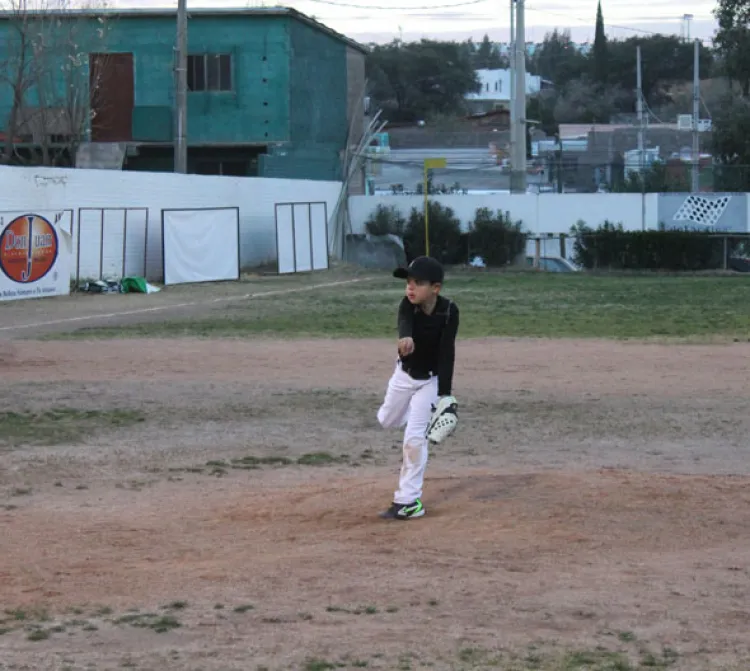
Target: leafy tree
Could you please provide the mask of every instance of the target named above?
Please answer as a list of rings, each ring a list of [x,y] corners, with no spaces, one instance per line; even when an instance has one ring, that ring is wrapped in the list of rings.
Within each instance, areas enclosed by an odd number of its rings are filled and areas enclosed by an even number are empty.
[[[587,59],[576,47],[571,39],[569,31],[558,32],[556,28],[552,33],[546,34],[542,44],[535,52],[534,56],[529,61],[529,71],[539,75],[544,78],[551,80],[556,87],[563,87],[571,81],[580,78],[588,68]]]
[[[473,63],[475,69],[497,69],[507,67],[508,64],[502,56],[497,46],[493,45],[486,33],[474,56]]]
[[[734,96],[730,94],[725,97],[714,118],[712,138],[715,157],[720,164],[715,171],[715,187],[720,190],[731,191],[750,191],[750,100],[745,97]]]
[[[691,191],[690,169],[688,165],[680,162],[672,166],[667,163],[658,162],[647,167],[640,173],[636,171],[630,171],[625,174],[622,182],[615,182],[612,186],[612,192],[631,193],[650,193],[687,192]]]
[[[674,81],[691,81],[693,74],[694,48],[693,43],[686,43],[676,36],[666,35],[655,35],[646,37],[639,36],[620,41],[613,41],[608,44],[609,62],[609,83],[630,91],[636,88],[637,76],[637,47],[641,46],[642,72],[642,93],[650,106],[669,102],[669,97],[665,89],[665,84]],[[713,66],[713,54],[705,47],[701,46],[700,54],[700,77],[704,78],[709,75]]]
[[[468,50],[459,43],[423,39],[419,42],[407,43],[395,40],[385,45],[372,45],[366,66],[370,85],[370,94],[376,103],[383,108],[385,117],[391,120],[412,121],[428,117],[432,114],[451,114],[463,112],[464,106],[464,96],[468,93],[478,91],[479,85]]]
[[[714,12],[719,25],[714,41],[718,54],[722,60],[723,71],[731,80],[739,84],[743,96],[747,97],[750,93],[750,0],[718,0],[717,6]]]
[[[370,235],[379,236],[383,236],[391,234],[399,237],[403,236],[406,225],[406,221],[399,209],[395,205],[387,206],[379,204],[374,212],[370,214],[365,223],[365,229]]]
[[[557,123],[608,123],[613,114],[624,109],[632,109],[632,94],[618,87],[614,86],[605,88],[585,77],[581,77],[567,85],[562,93],[557,99],[554,109],[554,118]]]
[[[526,247],[527,233],[523,231],[523,226],[521,221],[512,222],[509,213],[498,210],[495,214],[488,208],[477,208],[469,234],[469,243],[472,255],[476,253],[481,256],[487,266],[500,267],[513,262],[516,257],[523,253]]]
[[[466,257],[466,249],[461,243],[462,237],[460,220],[456,216],[451,207],[443,206],[438,202],[429,200],[429,220],[428,224],[430,241],[430,255],[447,265],[451,265],[465,261]],[[404,244],[407,260],[411,261],[415,257],[425,253],[425,224],[423,208],[412,208],[403,237]]]
[[[555,108],[558,98],[555,92],[551,90],[543,90],[538,95],[532,96],[527,98],[526,114],[526,119],[535,121],[539,123],[539,127],[549,136],[555,135],[559,130],[559,123],[555,116]],[[526,145],[530,148],[530,142]]]

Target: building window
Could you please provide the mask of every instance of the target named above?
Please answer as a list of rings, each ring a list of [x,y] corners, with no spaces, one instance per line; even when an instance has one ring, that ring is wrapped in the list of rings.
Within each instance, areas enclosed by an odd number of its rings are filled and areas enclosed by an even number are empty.
[[[230,54],[195,54],[188,56],[188,62],[187,83],[189,91],[232,91],[232,63]]]

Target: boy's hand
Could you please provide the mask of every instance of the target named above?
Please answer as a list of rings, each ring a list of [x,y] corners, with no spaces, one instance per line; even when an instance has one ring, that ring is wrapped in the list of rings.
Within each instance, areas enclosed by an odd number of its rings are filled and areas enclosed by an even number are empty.
[[[410,337],[398,339],[398,351],[401,356],[407,356],[411,354],[414,350],[414,340]]]

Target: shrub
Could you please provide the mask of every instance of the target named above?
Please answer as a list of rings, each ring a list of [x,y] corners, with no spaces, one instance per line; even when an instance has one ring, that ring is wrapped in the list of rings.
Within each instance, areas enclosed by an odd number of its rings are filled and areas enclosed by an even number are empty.
[[[374,236],[382,236],[392,234],[401,238],[404,234],[406,221],[399,209],[395,206],[385,206],[381,204],[377,206],[375,212],[371,214],[365,223],[365,228],[368,233]]]
[[[580,222],[570,230],[575,237],[574,256],[576,263],[588,269],[605,268],[623,270],[654,270],[691,271],[723,268],[724,241],[713,233],[686,229],[635,231],[625,231],[621,223],[616,225],[608,221],[595,230]]]
[[[518,255],[525,252],[527,237],[527,233],[522,231],[522,221],[512,223],[509,212],[504,214],[499,210],[493,215],[489,208],[477,208],[469,235],[469,243],[472,255],[476,254],[482,257],[485,264],[489,266],[503,266],[513,262]]]
[[[461,244],[462,238],[460,222],[451,208],[442,206],[439,202],[429,201],[429,216],[428,229],[430,241],[430,255],[444,264],[449,265],[460,263],[466,260],[466,247]],[[425,225],[423,209],[412,208],[403,238],[406,255],[408,261],[425,253]]]

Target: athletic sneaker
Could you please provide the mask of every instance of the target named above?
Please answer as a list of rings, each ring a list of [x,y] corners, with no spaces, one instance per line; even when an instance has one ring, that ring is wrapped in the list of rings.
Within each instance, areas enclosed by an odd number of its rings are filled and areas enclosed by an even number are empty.
[[[420,499],[418,499],[410,504],[401,504],[393,503],[389,509],[380,514],[380,517],[387,519],[391,519],[406,520],[423,516],[425,513],[425,509]]]

